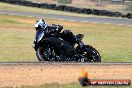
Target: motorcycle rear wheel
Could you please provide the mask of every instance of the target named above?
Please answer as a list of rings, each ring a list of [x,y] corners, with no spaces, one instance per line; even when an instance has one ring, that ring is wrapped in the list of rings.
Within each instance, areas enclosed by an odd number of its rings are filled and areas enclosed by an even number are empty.
[[[85,48],[93,52],[86,51],[83,53],[85,53],[84,57],[85,55],[85,62],[101,62],[101,57],[99,53],[96,49],[91,46],[87,45],[85,45]]]

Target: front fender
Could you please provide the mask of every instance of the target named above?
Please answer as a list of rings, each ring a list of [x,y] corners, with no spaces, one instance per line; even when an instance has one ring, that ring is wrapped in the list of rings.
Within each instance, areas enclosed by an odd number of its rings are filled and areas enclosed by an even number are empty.
[[[44,35],[44,31],[42,30],[37,30],[36,35],[35,39],[36,37],[36,42],[37,44],[43,39]]]

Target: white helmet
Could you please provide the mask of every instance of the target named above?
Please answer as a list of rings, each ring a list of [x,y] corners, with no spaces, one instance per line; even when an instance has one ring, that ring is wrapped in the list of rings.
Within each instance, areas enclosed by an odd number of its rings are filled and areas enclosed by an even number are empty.
[[[35,27],[37,29],[44,29],[49,25],[47,25],[45,20],[41,19],[40,18],[37,22],[36,20]]]

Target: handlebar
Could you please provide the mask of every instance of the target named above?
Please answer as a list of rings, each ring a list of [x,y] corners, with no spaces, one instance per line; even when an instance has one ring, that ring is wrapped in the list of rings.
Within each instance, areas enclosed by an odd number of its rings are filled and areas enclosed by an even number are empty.
[[[82,34],[77,34],[76,36],[79,40],[83,40],[81,39],[85,36]]]

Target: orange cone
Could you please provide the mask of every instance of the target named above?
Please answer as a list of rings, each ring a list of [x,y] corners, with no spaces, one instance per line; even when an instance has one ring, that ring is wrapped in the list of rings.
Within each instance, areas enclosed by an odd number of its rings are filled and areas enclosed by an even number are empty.
[[[86,72],[85,73],[84,68],[82,68],[82,77],[88,77],[88,72]]]
[[[80,79],[78,79],[81,85],[84,86],[90,85],[91,83],[90,79],[88,77],[88,72],[86,72],[85,73],[84,68],[82,68],[82,73],[81,77],[78,78]]]

